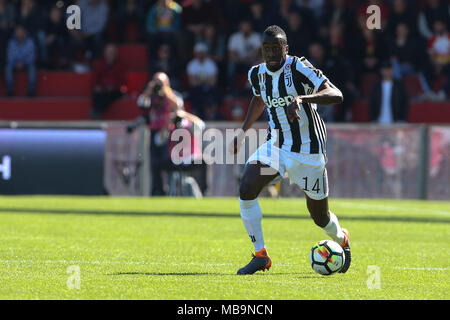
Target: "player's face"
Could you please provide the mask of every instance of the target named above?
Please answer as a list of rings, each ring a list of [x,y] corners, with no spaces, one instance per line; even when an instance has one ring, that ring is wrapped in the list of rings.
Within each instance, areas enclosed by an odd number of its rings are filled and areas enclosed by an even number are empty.
[[[276,71],[280,69],[283,65],[285,63],[288,47],[281,38],[274,37],[265,35],[263,39],[262,50],[262,55],[265,62],[267,66],[270,71]]]

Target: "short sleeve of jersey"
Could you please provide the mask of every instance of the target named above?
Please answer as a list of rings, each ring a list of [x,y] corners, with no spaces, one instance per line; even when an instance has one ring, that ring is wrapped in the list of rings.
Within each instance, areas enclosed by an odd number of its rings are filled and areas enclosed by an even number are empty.
[[[253,94],[255,96],[260,96],[260,91],[258,77],[258,66],[255,66],[250,69],[248,73],[248,80],[252,88]]]
[[[298,59],[296,66],[297,71],[301,72],[306,78],[310,81],[314,88],[314,92],[317,92],[322,83],[328,80],[321,70],[315,68],[306,58],[302,57],[302,58]]]

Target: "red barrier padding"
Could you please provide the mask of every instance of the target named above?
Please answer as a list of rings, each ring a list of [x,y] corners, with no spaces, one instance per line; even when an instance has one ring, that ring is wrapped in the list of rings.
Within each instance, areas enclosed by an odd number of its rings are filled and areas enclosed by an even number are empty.
[[[51,97],[65,97],[69,96],[76,97],[86,97],[91,95],[92,87],[92,77],[91,73],[87,73],[79,74],[71,72],[39,72],[37,76],[37,96],[44,97],[44,96]],[[15,95],[18,97],[25,97],[27,93],[27,82],[28,77],[26,73],[22,72],[17,72],[15,75]],[[5,96],[5,83],[3,77],[0,78],[0,94]]]
[[[133,120],[142,114],[142,110],[138,108],[136,103],[136,99],[132,99],[124,97],[111,105],[106,111],[103,115],[102,119],[107,120]]]
[[[0,99],[0,120],[43,121],[68,121],[89,120],[89,111],[91,107],[91,102],[89,98],[75,98],[73,97],[69,99],[63,98],[26,98]]]
[[[89,112],[91,107],[91,101],[90,97],[38,97],[36,98],[16,98],[10,99],[4,98],[0,98],[0,120],[48,121],[67,121],[90,120]],[[450,102],[422,102],[420,103],[411,103],[409,113],[409,123],[450,123]],[[116,102],[105,112],[103,119],[108,120],[132,120],[141,115],[141,111],[136,104],[136,99],[128,97],[124,97]],[[227,119],[233,121],[243,121],[247,111],[249,103],[248,99],[231,99],[226,101],[220,109]],[[369,122],[367,102],[361,101],[356,101],[352,108],[352,116],[353,122]]]
[[[445,123],[450,124],[450,100],[445,102],[426,102],[414,103],[410,105],[409,112],[409,122],[414,123],[439,123],[443,124]]]
[[[411,103],[409,109],[409,113],[408,122],[413,123],[450,123],[450,100],[445,102],[421,102]],[[352,118],[353,122],[369,122],[369,110],[368,103],[364,101],[356,101],[352,107]]]

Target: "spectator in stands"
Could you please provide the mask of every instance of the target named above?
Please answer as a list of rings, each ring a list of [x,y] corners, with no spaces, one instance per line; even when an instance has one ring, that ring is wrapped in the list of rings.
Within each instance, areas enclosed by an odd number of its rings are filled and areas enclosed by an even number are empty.
[[[15,19],[15,13],[14,6],[11,4],[6,2],[6,0],[0,0],[0,70],[4,70],[3,69],[5,62],[6,49],[9,36],[13,28]]]
[[[263,32],[267,26],[271,25],[270,16],[265,11],[265,9],[263,1],[257,0],[256,1],[252,1],[250,4],[249,13],[249,18],[253,26],[255,31],[259,33],[263,33]]]
[[[373,30],[367,29],[365,26],[360,29],[360,33],[352,40],[353,45],[352,46],[353,50],[349,51],[351,55],[351,57],[355,62],[357,69],[357,74],[370,73],[374,73],[378,72],[380,63],[386,53],[384,49],[382,40],[381,35]]]
[[[208,108],[215,105],[218,105],[219,98],[219,94],[217,86],[218,74],[218,69],[216,64],[208,55],[208,48],[206,44],[202,43],[197,43],[194,48],[194,58],[187,64],[187,72],[190,89],[189,90],[189,97],[194,113],[201,118],[204,118]]]
[[[46,66],[51,69],[62,68],[66,68],[69,64],[69,57],[68,50],[69,35],[63,13],[59,7],[55,5],[51,9],[49,17],[46,23],[45,29],[45,33],[46,37],[45,40],[46,50],[48,53],[48,60],[44,62]]]
[[[225,88],[227,85],[227,81],[226,72],[227,68],[226,61],[226,38],[224,34],[218,32],[217,28],[213,24],[209,23],[205,26],[201,42],[205,43],[208,47],[208,52],[210,57],[216,64],[219,70],[218,75],[218,80],[219,86]]]
[[[289,41],[289,53],[301,57],[302,55],[306,55],[307,49],[310,44],[314,38],[314,33],[311,32],[307,26],[304,26],[304,20],[302,14],[297,10],[293,10],[288,14],[287,24],[284,28],[286,34]]]
[[[296,10],[300,10],[298,6],[295,4],[293,0],[280,0],[279,3],[274,3],[274,7],[271,9],[278,9],[278,12],[276,11],[273,12],[279,16],[276,19],[279,21],[275,21],[276,24],[281,25],[285,24],[289,17],[289,13],[292,11]]]
[[[409,103],[407,94],[402,82],[398,80],[394,79],[394,71],[391,62],[386,61],[381,64],[381,79],[374,87],[369,99],[369,117],[370,121],[382,124],[390,124],[396,122],[406,122],[408,118]]]
[[[123,88],[126,82],[125,77],[125,68],[121,61],[117,57],[117,46],[110,44],[104,48],[104,58],[98,62],[93,71],[93,88],[92,103],[91,116],[93,119],[97,119],[101,118],[102,114],[112,103],[123,95]]]
[[[7,96],[14,96],[14,70],[23,71],[27,71],[28,75],[28,96],[32,97],[35,95],[36,85],[36,68],[35,64],[36,60],[36,50],[34,42],[27,34],[27,32],[24,26],[18,25],[15,30],[15,36],[9,41],[7,51],[7,61],[5,69],[5,77],[7,89]]]
[[[410,34],[415,35],[416,31],[417,18],[414,13],[413,8],[409,8],[406,0],[394,0],[391,13],[390,13],[385,32],[388,34],[396,34],[397,26],[401,23],[406,25],[408,29]]]
[[[201,36],[207,23],[217,23],[217,14],[214,7],[209,3],[202,0],[192,0],[183,10],[182,21],[183,27],[189,31],[194,37],[194,41],[197,41]]]
[[[151,56],[155,56],[155,48],[158,48],[159,44],[164,43],[169,43],[174,48],[178,48],[177,41],[178,43],[177,34],[180,28],[182,8],[178,3],[172,0],[158,0],[157,3],[152,6],[147,15],[146,22],[146,31],[148,36],[149,52]]]
[[[443,86],[436,88],[439,92],[437,94],[433,94],[432,90],[427,92],[431,95],[431,100],[439,100],[437,101],[445,100],[447,94],[449,96],[450,62],[450,35],[448,31],[446,23],[443,19],[437,18],[434,23],[434,34],[429,38],[427,48],[431,64],[426,71],[426,76],[429,84],[433,85],[440,78],[444,79]]]
[[[309,45],[308,52],[308,58],[314,67],[321,70],[329,76],[327,71],[325,70],[326,66],[326,55],[324,47],[321,43],[315,42]],[[319,113],[325,122],[333,122],[333,108],[329,106],[323,105],[318,105],[317,107]],[[336,79],[331,80],[334,82]]]
[[[0,30],[4,30],[8,31],[13,27],[15,20],[15,9],[13,5],[5,0],[0,0]]]
[[[447,28],[445,21],[440,19],[436,19],[434,23],[434,31],[433,35],[429,38],[428,43],[428,49],[429,53],[432,63],[436,66],[444,67],[450,64],[450,35]]]
[[[46,61],[47,57],[47,53],[45,43],[45,36],[44,27],[45,19],[41,18],[45,15],[39,4],[32,0],[23,0],[20,7],[16,21],[16,23],[21,25],[25,27],[28,35],[32,38],[37,46],[36,51],[37,55],[35,56],[42,61]]]
[[[226,33],[227,38],[231,33],[236,31],[237,27],[236,22],[240,20],[244,16],[248,16],[248,10],[247,4],[239,0],[223,0],[219,1],[215,1],[220,5],[218,9],[220,13],[219,20],[218,18],[219,25]],[[271,1],[264,1],[264,3],[268,12],[276,12],[270,10],[273,8],[267,8],[267,2],[273,3]],[[231,16],[234,19],[230,19]]]
[[[312,11],[313,12],[315,17],[318,18],[323,14],[325,0],[295,0],[295,3],[300,7],[306,8]]]
[[[308,49],[308,60],[313,64],[315,68],[320,69],[342,92],[345,98],[342,104],[334,106],[324,106],[318,105],[318,112],[326,122],[330,122],[337,121],[342,122],[350,120],[350,112],[352,103],[356,95],[357,90],[354,84],[353,73],[353,69],[350,63],[342,56],[338,54],[332,54],[331,50],[326,50],[326,46],[318,42],[313,42]]]
[[[168,75],[171,80],[172,86],[175,89],[179,90],[179,78],[182,71],[182,67],[178,61],[178,60],[173,58],[172,49],[168,44],[163,43],[158,47],[156,59],[151,60],[150,67],[150,74],[154,74],[158,72],[162,72]]]
[[[218,64],[222,64],[225,62],[226,54],[226,40],[224,34],[218,33],[216,28],[213,24],[209,24],[205,25],[205,26],[202,38],[202,42],[204,42],[208,47],[208,51],[211,58]]]
[[[327,46],[327,50],[331,56],[339,56],[344,57],[351,48],[347,48],[347,42],[345,38],[343,25],[337,22],[335,23],[331,23],[329,29],[327,42],[328,42]]]
[[[190,2],[186,0],[186,4],[183,9],[182,20],[182,24],[184,32],[183,35],[183,41],[182,45],[184,49],[183,52],[191,52],[195,44],[199,42],[203,42],[203,37],[205,29],[208,24],[212,24],[216,26],[220,25],[220,19],[217,10],[219,5],[217,3],[220,1],[191,0]]]
[[[353,31],[355,28],[354,18],[353,14],[348,5],[347,0],[333,0],[332,3],[324,8],[324,12],[320,19],[323,25],[319,28],[328,27],[331,25],[341,25],[343,29],[342,31],[345,39],[349,39],[352,35]],[[322,34],[325,32],[321,32]]]
[[[261,35],[253,31],[251,23],[248,19],[244,19],[239,24],[239,31],[231,35],[228,42],[228,82],[230,85],[232,93],[236,94],[238,88],[235,85],[235,78],[237,74],[246,74],[251,66],[257,63],[260,59]]]
[[[342,122],[350,120],[350,111],[355,98],[360,94],[356,86],[355,68],[346,56],[346,46],[343,33],[343,27],[339,24],[334,23],[330,25],[328,44],[326,48],[328,55],[325,67],[324,73],[328,75],[333,83],[341,90],[345,98],[342,104],[335,106],[334,115],[334,121],[338,122]]]
[[[136,33],[136,39],[133,39],[134,41],[143,39],[142,38],[141,30],[144,30],[144,10],[143,6],[142,1],[138,0],[129,0],[125,1],[119,1],[118,11],[117,16],[117,21],[119,25],[117,29],[119,37],[120,42],[124,42],[128,40],[127,37],[127,31],[130,26],[134,24],[137,35]]]
[[[315,38],[317,35],[317,25],[315,16],[312,10],[306,5],[298,6],[294,0],[281,0],[279,6],[275,5],[272,9],[279,9],[278,15],[275,10],[273,14],[275,17],[275,24],[282,26],[287,27],[292,24],[296,31],[297,27],[293,24],[300,24],[299,30],[303,35],[307,35],[306,41]],[[291,37],[290,38],[289,42],[294,41],[298,42],[301,40]],[[308,43],[302,47],[307,51]],[[292,13],[297,13],[298,17],[293,16]],[[293,21],[298,18],[301,21]],[[289,46],[291,47],[291,42]]]
[[[420,71],[418,67],[421,67],[422,62],[426,60],[426,52],[414,36],[410,35],[409,26],[403,22],[399,22],[396,26],[395,37],[388,40],[388,50],[390,59],[393,63],[394,73],[394,78],[400,80],[405,75],[411,74]]]
[[[71,33],[74,37],[77,44],[86,50],[85,55],[88,60],[99,58],[102,51],[104,34],[108,20],[109,10],[109,6],[105,0],[79,0],[78,4],[80,7],[82,16],[81,23],[81,31],[79,32],[75,31]]]
[[[419,13],[418,18],[418,28],[421,35],[424,39],[429,39],[433,35],[434,25],[436,19],[444,20],[448,26],[449,20],[449,16],[450,4],[445,5],[446,1],[436,0],[428,0],[425,8]]]

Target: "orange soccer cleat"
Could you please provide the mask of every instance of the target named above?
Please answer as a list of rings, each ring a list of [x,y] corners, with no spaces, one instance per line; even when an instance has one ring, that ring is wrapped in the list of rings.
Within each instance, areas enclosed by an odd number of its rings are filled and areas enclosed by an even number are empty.
[[[252,254],[252,259],[247,265],[242,268],[238,270],[237,274],[240,275],[248,275],[253,274],[258,271],[262,271],[265,272],[265,270],[269,270],[271,266],[272,262],[265,248],[263,248],[263,249],[257,252],[253,255]]]
[[[345,236],[345,238],[341,246],[342,247],[344,251],[345,259],[344,264],[342,268],[339,272],[340,273],[346,273],[350,266],[351,262],[350,239],[349,241],[350,238],[348,230],[344,228],[342,228],[342,230]]]

